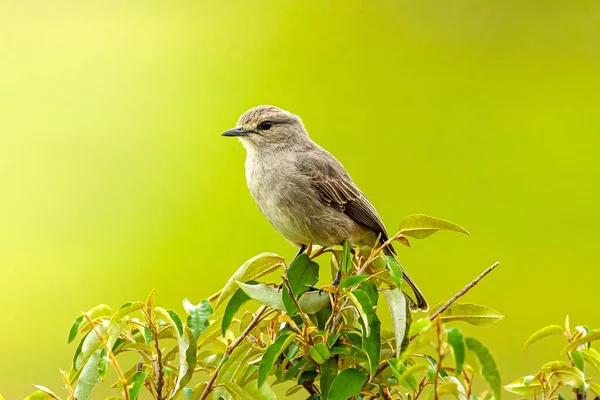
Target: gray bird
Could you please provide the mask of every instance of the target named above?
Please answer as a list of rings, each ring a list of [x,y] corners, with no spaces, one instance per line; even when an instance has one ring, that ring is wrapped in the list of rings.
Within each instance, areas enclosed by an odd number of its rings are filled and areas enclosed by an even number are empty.
[[[311,244],[326,246],[340,245],[347,239],[354,245],[374,245],[379,235],[381,244],[388,239],[387,231],[376,210],[352,180],[340,162],[332,155],[310,139],[301,119],[292,113],[273,106],[258,106],[247,111],[241,115],[235,128],[225,131],[222,136],[239,137],[246,150],[247,156],[245,164],[247,184],[252,195],[260,209],[276,230],[297,247],[300,255]],[[410,277],[404,271],[404,279],[414,291],[417,309],[428,310],[427,301]],[[395,256],[395,251],[390,244],[384,250],[387,255]]]

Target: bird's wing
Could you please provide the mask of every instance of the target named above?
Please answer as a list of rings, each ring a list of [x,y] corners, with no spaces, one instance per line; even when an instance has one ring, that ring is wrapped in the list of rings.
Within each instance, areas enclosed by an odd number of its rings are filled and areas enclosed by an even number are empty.
[[[377,234],[381,234],[381,243],[388,239],[387,232],[376,210],[354,183],[340,162],[326,151],[319,149],[318,154],[309,154],[299,158],[297,167],[300,172],[309,177],[322,202],[347,215],[354,220]],[[395,253],[391,245],[387,247]]]

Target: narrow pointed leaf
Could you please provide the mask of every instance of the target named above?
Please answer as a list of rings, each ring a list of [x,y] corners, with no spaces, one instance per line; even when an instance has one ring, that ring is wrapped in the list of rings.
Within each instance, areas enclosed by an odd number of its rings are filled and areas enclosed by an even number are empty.
[[[458,321],[466,322],[473,325],[480,326],[486,326],[497,322],[504,318],[504,316],[496,311],[486,306],[468,303],[454,303],[441,314],[441,319],[443,323]],[[431,315],[440,308],[443,304],[437,304],[431,311]]]
[[[540,395],[541,391],[541,382],[532,375],[530,375],[518,379],[513,382],[509,384],[504,386],[505,390],[518,395],[523,396],[527,396],[532,394],[535,392]]]
[[[469,232],[463,228],[451,222],[421,214],[416,214],[414,215],[410,215],[404,218],[400,223],[399,228],[399,232],[406,236],[410,236],[419,239],[423,239],[441,230],[459,232],[469,235]]]
[[[342,259],[341,266],[343,274],[347,274],[350,269],[352,266],[352,259],[351,248],[350,244],[348,240],[343,241]]]
[[[69,335],[68,338],[68,343],[71,343],[76,337],[78,333],[79,329],[80,326],[84,319],[83,315],[81,315],[74,321],[70,329]]]
[[[339,287],[340,290],[344,290],[352,287],[358,285],[364,281],[370,276],[368,275],[353,275],[348,277],[342,281]]]
[[[564,328],[558,325],[550,325],[542,328],[530,336],[524,346],[524,349],[541,340],[545,338],[550,336],[564,334]]]
[[[383,290],[384,298],[385,296],[390,313],[394,330],[394,334],[396,343],[396,354],[400,354],[402,345],[406,331],[406,315],[407,311],[406,302],[406,298],[400,289],[396,288],[389,290]]]
[[[140,310],[144,307],[144,302],[134,302],[129,305],[120,309],[112,316],[110,320],[109,327],[110,328],[123,320],[127,316],[128,316],[134,312]]]
[[[312,359],[318,364],[322,364],[330,358],[330,355],[329,351],[327,347],[321,343],[317,343],[309,348],[309,352]]]
[[[596,371],[600,373],[600,353],[596,350],[595,349],[590,347],[590,348],[582,350],[582,354],[584,358],[584,360],[588,362]]]
[[[563,353],[576,349],[580,346],[596,340],[600,340],[600,332],[593,332],[592,334],[588,333],[587,335],[580,338],[570,343],[563,351]]]
[[[289,344],[293,342],[296,337],[295,333],[284,332],[283,334],[276,339],[274,343],[267,348],[260,362],[258,374],[258,387],[260,388],[266,381],[268,376],[271,371],[276,360]]]
[[[501,390],[502,388],[500,375],[494,360],[487,348],[477,340],[473,338],[467,338],[465,341],[467,348],[477,356],[481,369],[481,374],[488,384],[493,393],[496,400],[500,400],[501,396]]]
[[[378,367],[381,347],[381,334],[380,332],[381,328],[381,324],[376,314],[374,314],[371,323],[369,327],[369,334],[365,337],[363,334],[362,347],[363,350],[367,356],[369,361],[369,371],[371,376],[373,376]]]
[[[386,256],[386,264],[393,282],[396,288],[400,289],[402,284],[403,277],[402,268],[396,258],[392,256]]]
[[[451,328],[447,330],[447,337],[448,343],[452,346],[456,364],[456,370],[455,375],[460,376],[465,359],[465,345],[463,336],[460,330],[456,328]]]
[[[129,396],[131,400],[137,400],[141,391],[144,386],[144,383],[147,376],[147,373],[143,371],[136,372],[131,380],[131,385],[129,389]]]
[[[360,394],[363,386],[367,379],[367,375],[353,368],[349,368],[339,373],[334,379],[329,390],[328,396],[328,400],[346,400],[352,396],[356,396]]]
[[[238,288],[229,301],[224,312],[222,321],[221,330],[221,334],[225,337],[226,332],[230,325],[233,318],[237,312],[242,306],[245,303],[251,298],[247,295],[242,288]],[[259,283],[255,281],[251,281],[246,283],[247,285],[255,285]]]
[[[58,399],[60,398],[51,390],[44,386],[40,385],[33,385],[37,390],[44,393],[47,397],[47,398]],[[0,394],[0,399],[2,399],[2,397]]]
[[[348,293],[348,297],[354,305],[357,310],[363,321],[363,326],[366,331],[363,332],[365,336],[369,336],[370,332],[370,326],[373,319],[374,312],[373,311],[373,306],[369,298],[365,292],[359,289],[357,289],[350,293]]]

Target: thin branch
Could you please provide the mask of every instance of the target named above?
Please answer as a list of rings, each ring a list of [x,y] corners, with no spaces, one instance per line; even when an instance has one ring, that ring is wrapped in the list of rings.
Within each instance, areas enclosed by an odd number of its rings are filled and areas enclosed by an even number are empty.
[[[130,399],[129,395],[129,391],[127,389],[127,381],[119,364],[104,337],[96,328],[89,316],[85,312],[83,315],[86,319],[92,328],[94,332],[101,342],[106,350],[109,357],[116,371],[120,381],[123,386],[123,390],[124,394],[126,400]]]
[[[436,317],[445,311],[449,307],[458,299],[468,292],[471,289],[488,274],[496,268],[500,263],[496,262],[489,267],[460,291],[449,300],[439,309],[429,317],[429,321],[434,321]]]
[[[307,329],[309,325],[308,321],[305,314],[304,313],[301,308],[295,295],[294,294],[288,279],[286,275],[281,275],[284,284],[298,311],[298,313],[303,321],[304,329]]]
[[[69,392],[69,400],[74,400],[76,399],[75,395],[74,390],[69,380],[68,375],[66,371],[60,370],[60,374],[65,384],[65,385]]]
[[[262,306],[258,311],[254,318],[242,333],[232,345],[228,347],[225,355],[213,373],[210,377],[199,399],[200,400],[205,400],[211,392],[219,372],[223,364],[225,359],[233,352],[235,348],[239,346],[242,342],[248,335],[253,328],[259,323],[263,315],[267,309],[267,306]]]

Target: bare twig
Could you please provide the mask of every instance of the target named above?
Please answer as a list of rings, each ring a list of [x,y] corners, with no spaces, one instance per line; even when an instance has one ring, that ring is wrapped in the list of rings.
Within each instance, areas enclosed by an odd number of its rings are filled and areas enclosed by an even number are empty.
[[[471,289],[488,274],[496,268],[500,263],[496,262],[484,271],[449,300],[439,309],[429,317],[430,321],[434,321],[436,317],[442,313],[459,298],[465,294]]]
[[[73,388],[70,381],[69,382],[68,374],[66,371],[60,370],[60,374],[65,384],[65,385],[69,392],[69,400],[74,400],[76,399]]]
[[[123,387],[124,396],[126,400],[130,399],[129,395],[129,391],[127,389],[127,380],[124,375],[122,370],[116,358],[107,342],[102,334],[98,331],[90,318],[87,313],[83,313],[83,315],[90,325],[96,335],[102,343],[115,369],[119,379]]]
[[[438,315],[440,315],[444,311],[458,299],[468,292],[472,288],[481,280],[488,274],[493,270],[501,263],[496,262],[489,267],[460,291],[444,304],[442,307],[429,317],[430,321],[434,321]],[[374,377],[378,376],[382,372],[389,366],[388,362],[384,360],[378,367],[376,371],[373,376]],[[394,351],[389,358],[392,358],[398,356]]]
[[[225,358],[233,352],[235,348],[239,346],[242,342],[248,335],[253,328],[259,323],[268,306],[262,306],[249,324],[246,328],[233,344],[229,346],[223,358],[213,373],[210,377],[199,399],[200,400],[205,400],[211,392],[221,367],[224,363]]]

